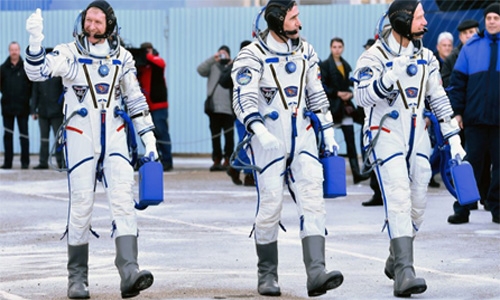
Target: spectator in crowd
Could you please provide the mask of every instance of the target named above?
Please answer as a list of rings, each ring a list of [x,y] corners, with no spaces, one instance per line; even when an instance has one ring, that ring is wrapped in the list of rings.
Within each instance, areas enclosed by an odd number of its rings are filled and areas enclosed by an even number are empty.
[[[352,100],[353,94],[351,90],[352,84],[349,78],[352,70],[350,65],[342,56],[344,49],[344,43],[341,38],[335,37],[330,42],[330,49],[331,53],[328,58],[320,63],[321,75],[321,80],[330,104],[330,110],[335,124],[341,124],[341,128],[343,133],[347,149],[347,154],[353,178],[353,182],[356,184],[369,178],[369,176],[361,175],[355,143],[354,126],[354,119],[359,120],[358,112]]]
[[[13,160],[13,144],[14,122],[17,121],[19,133],[21,149],[21,169],[28,169],[30,161],[29,152],[29,144],[28,123],[30,112],[30,101],[32,90],[32,84],[25,73],[23,60],[20,54],[20,46],[16,41],[9,43],[9,56],[1,66],[0,81],[0,91],[2,95],[1,102],[2,113],[4,132],[3,143],[4,141],[4,162],[1,169],[11,169]]]
[[[140,47],[145,53],[145,64],[138,66],[138,79],[143,93],[146,98],[155,128],[154,133],[156,138],[158,151],[163,167],[163,171],[170,171],[173,167],[173,162],[171,148],[171,141],[169,132],[168,111],[169,104],[168,101],[168,90],[164,74],[166,66],[166,62],[159,55],[150,42],[143,42]]]
[[[237,185],[251,186],[255,186],[255,183],[253,175],[252,170],[247,168],[243,169],[244,177],[243,181],[240,180],[240,170],[232,167],[228,167],[227,173],[231,178],[233,182]],[[221,75],[219,82],[221,86],[230,90],[231,91],[233,90],[234,86],[231,76],[231,72],[233,64],[233,61],[232,61],[226,65]],[[250,164],[250,160],[244,148],[241,148],[237,154],[237,158],[233,164],[238,167],[243,167],[243,164]],[[244,125],[237,119],[234,121],[239,140],[238,143],[241,143],[245,137],[247,133]],[[240,50],[251,43],[251,41],[246,40],[240,43]]]
[[[484,168],[490,170],[490,182],[487,201],[494,223],[500,223],[500,200],[499,196],[500,174],[499,164],[500,156],[499,140],[500,114],[500,54],[498,50],[500,35],[500,3],[493,3],[484,9],[485,30],[476,35],[472,36],[462,48],[455,64],[451,77],[449,93],[455,115],[459,125],[464,131],[467,154],[467,159],[473,167],[476,182],[480,183]],[[453,215],[449,216],[448,222],[452,224],[461,224],[469,222],[471,205],[462,206],[455,202]],[[484,156],[489,156],[490,164],[485,167],[484,162]]]
[[[231,90],[221,86],[219,82],[220,77],[225,66],[231,61],[230,50],[228,46],[222,45],[216,53],[208,58],[197,67],[197,72],[203,77],[207,77],[207,96],[208,106],[205,104],[205,112],[209,116],[210,129],[212,137],[212,156],[213,164],[210,168],[210,171],[226,171],[229,167],[229,161],[234,149],[234,120],[235,118],[231,102]],[[224,134],[224,152],[222,151],[221,142],[221,135]]]
[[[452,52],[446,58],[441,67],[440,71],[443,82],[443,86],[445,89],[449,86],[451,74],[456,61],[460,52],[462,48],[471,37],[479,32],[479,24],[476,20],[468,19],[463,21],[458,25],[457,29],[459,32],[459,36],[460,43],[457,47],[453,48]],[[462,142],[466,142],[463,139]]]
[[[363,44],[364,49],[367,50],[375,43],[375,39],[368,39],[365,44],[364,46]]]
[[[328,108],[329,103],[318,75],[318,58],[313,46],[300,37],[301,22],[299,18],[299,8],[295,0],[271,0],[255,19],[259,20],[262,15],[267,23],[267,30],[261,31],[256,23],[256,40],[241,50],[234,62],[232,76],[234,84],[233,97],[233,107],[238,118],[253,135],[250,141],[252,163],[262,169],[255,173],[258,199],[257,211],[254,226],[255,241],[258,260],[258,280],[257,289],[260,295],[279,296],[281,291],[278,281],[278,235],[283,204],[284,188],[287,187],[297,207],[303,260],[307,277],[307,290],[309,296],[319,296],[341,285],[343,281],[343,275],[338,271],[327,271],[325,257],[326,234],[325,223],[326,218],[325,203],[323,196],[323,169],[319,159],[316,135],[311,128],[311,118],[318,118],[323,135],[324,150],[331,152],[339,145],[335,142],[332,116]]]
[[[116,252],[114,263],[121,278],[120,287],[122,299],[134,297],[153,284],[154,278],[151,272],[139,269],[138,258],[138,229],[133,190],[134,180],[134,170],[130,162],[125,124],[128,118],[123,117],[125,106],[135,129],[145,146],[145,156],[157,160],[156,140],[153,132],[154,126],[145,97],[141,92],[136,75],[135,63],[131,53],[119,44],[119,27],[113,8],[104,0],[92,1],[76,18],[74,35],[74,41],[57,45],[52,52],[58,55],[46,55],[42,43],[44,38],[42,13],[39,8],[26,20],[26,28],[29,34],[29,44],[25,67],[27,74],[32,81],[44,81],[51,77],[62,77],[66,92],[64,105],[65,119],[65,149],[70,197],[66,230],[68,253],[68,279],[67,296],[71,299],[90,299],[88,275],[89,239],[93,232],[91,224],[94,205],[96,185],[102,183],[109,205],[111,220],[110,224]]]
[[[440,69],[442,68],[442,65],[447,56],[452,52],[453,48],[453,35],[449,32],[444,31],[439,34],[438,37],[437,41],[436,50],[434,54],[438,60]]]
[[[365,114],[370,116],[365,122],[364,128],[367,133],[365,137],[365,145],[370,146],[368,155],[377,175],[385,206],[384,228],[388,230],[390,241],[389,256],[386,262],[385,273],[389,278],[394,280],[393,293],[395,297],[408,297],[425,292],[427,286],[425,279],[416,277],[413,258],[415,238],[424,220],[428,184],[432,173],[428,158],[431,151],[430,142],[423,113],[424,107],[423,100],[428,99],[431,110],[441,122],[441,132],[449,144],[453,157],[463,158],[466,154],[461,145],[457,120],[453,119],[453,111],[449,100],[441,84],[437,59],[431,51],[423,46],[422,37],[426,31],[427,22],[422,4],[417,0],[395,0],[379,22],[389,19],[390,28],[380,31],[375,45],[363,53],[359,59],[353,76],[355,96],[358,102],[365,110]]]
[[[50,131],[51,127],[55,137],[63,121],[62,105],[64,97],[63,91],[64,91],[61,77],[54,77],[42,82],[34,82],[30,107],[31,107],[31,113],[34,120],[38,120],[40,131],[40,143],[39,164],[33,168],[37,170],[48,169]],[[55,153],[58,168],[64,167],[62,150]],[[52,48],[46,48],[46,53],[49,54],[52,52]]]

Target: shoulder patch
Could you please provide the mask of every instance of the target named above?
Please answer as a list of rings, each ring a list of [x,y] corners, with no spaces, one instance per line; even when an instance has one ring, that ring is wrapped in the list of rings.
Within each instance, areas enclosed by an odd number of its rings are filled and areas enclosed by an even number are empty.
[[[244,69],[239,70],[236,76],[236,80],[239,85],[246,85],[250,83],[252,79],[252,75],[251,71],[247,68],[242,68]]]
[[[373,70],[369,67],[362,67],[358,72],[358,78],[356,78],[360,81],[370,80],[373,76]]]

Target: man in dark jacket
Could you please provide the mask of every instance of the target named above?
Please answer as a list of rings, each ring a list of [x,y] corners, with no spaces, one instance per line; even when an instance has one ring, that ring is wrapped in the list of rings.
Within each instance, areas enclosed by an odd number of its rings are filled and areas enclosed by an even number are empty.
[[[459,39],[461,43],[456,47],[452,51],[449,56],[447,56],[443,63],[440,71],[443,82],[443,87],[447,88],[449,86],[451,74],[456,61],[461,50],[464,44],[475,34],[479,32],[479,23],[475,20],[470,19],[462,21],[458,26],[457,29],[459,32]]]
[[[59,77],[53,77],[46,81],[33,83],[33,89],[30,107],[31,107],[31,113],[34,120],[38,120],[41,138],[40,143],[39,165],[33,168],[39,170],[44,169],[48,169],[49,149],[49,137],[51,128],[55,136],[63,121],[62,105],[63,99],[63,88],[62,79]],[[62,153],[60,150],[56,155],[57,164],[60,169],[64,166]],[[53,50],[50,48],[46,48],[46,53],[50,53]]]
[[[28,120],[29,120],[30,108],[29,103],[32,89],[32,85],[25,72],[22,58],[20,55],[20,45],[16,42],[11,42],[9,46],[9,56],[1,66],[0,85],[0,90],[2,94],[1,104],[4,130],[4,148],[5,154],[2,169],[11,169],[13,158],[13,143],[14,123],[16,118],[20,135],[21,153],[21,165],[22,169],[28,169],[30,160],[29,153]]]
[[[466,140],[467,158],[473,168],[476,182],[480,182],[484,166],[484,157],[489,155],[491,163],[486,168],[490,170],[490,185],[487,197],[488,204],[492,215],[492,221],[500,224],[500,207],[499,188],[500,184],[499,169],[500,159],[499,134],[500,122],[499,109],[500,89],[499,85],[500,79],[500,53],[498,47],[500,36],[500,3],[493,3],[484,10],[485,30],[478,34],[473,36],[462,49],[455,64],[451,78],[450,88],[448,92],[455,115],[459,125],[464,131]],[[471,206],[460,206],[458,202],[454,202],[454,214],[448,218],[448,222],[454,224],[468,223]]]

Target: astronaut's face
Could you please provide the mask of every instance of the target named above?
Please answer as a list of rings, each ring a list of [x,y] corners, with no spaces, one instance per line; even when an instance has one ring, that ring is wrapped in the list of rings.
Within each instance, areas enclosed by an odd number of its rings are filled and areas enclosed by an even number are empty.
[[[92,44],[104,42],[104,39],[95,38],[95,35],[103,35],[106,30],[106,16],[104,12],[100,9],[95,7],[91,7],[87,10],[84,22],[84,31],[89,33],[88,40]]]
[[[411,33],[423,33],[425,28],[427,24],[424,14],[425,13],[423,7],[421,3],[419,3],[413,15],[413,20],[411,26]]]
[[[295,31],[297,32],[293,35],[286,35],[290,38],[295,39],[299,37],[300,33],[299,33],[301,26],[301,22],[299,18],[299,10],[297,5],[294,5],[287,13],[284,20],[283,27],[284,31]]]

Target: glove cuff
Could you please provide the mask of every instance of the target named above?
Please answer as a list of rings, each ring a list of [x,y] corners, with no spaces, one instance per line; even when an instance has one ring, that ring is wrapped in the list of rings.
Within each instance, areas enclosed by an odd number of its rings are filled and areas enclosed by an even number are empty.
[[[460,130],[460,128],[456,119],[455,118],[451,118],[449,122],[446,122],[440,123],[440,129],[444,139],[448,139],[453,136],[459,134]]]
[[[250,128],[253,132],[257,136],[262,134],[268,131],[264,124],[260,122],[253,122],[252,124],[251,122]]]
[[[152,120],[151,115],[148,110],[144,111],[140,114],[131,117],[135,128],[138,134],[142,137],[145,133],[150,132],[155,128],[155,127]]]

